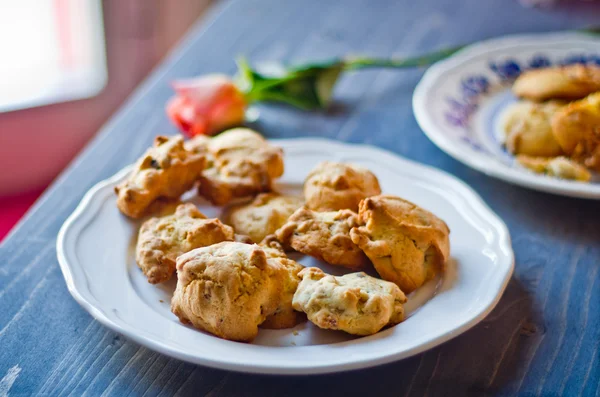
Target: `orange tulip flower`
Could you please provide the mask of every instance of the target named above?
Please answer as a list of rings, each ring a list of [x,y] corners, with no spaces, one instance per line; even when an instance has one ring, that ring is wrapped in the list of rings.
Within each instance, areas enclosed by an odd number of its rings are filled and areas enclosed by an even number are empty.
[[[337,58],[325,61],[292,66],[280,66],[275,73],[265,73],[251,67],[243,57],[238,60],[237,86],[229,76],[212,74],[172,83],[177,94],[167,102],[166,111],[171,120],[185,133],[190,136],[202,134],[213,135],[223,130],[240,124],[244,121],[245,111],[249,104],[257,102],[272,102],[283,103],[304,110],[312,110],[327,109],[332,100],[334,86],[343,72],[382,67],[403,69],[426,66],[445,58],[463,47],[459,46],[416,57],[400,59],[388,59],[364,57]]]
[[[174,82],[173,87],[176,92],[175,96],[171,98],[167,104],[166,111],[173,123],[189,136],[194,136],[202,134],[212,135],[224,129],[238,125],[243,122],[247,103],[243,94],[237,87],[230,78],[224,75],[211,74],[192,79]]]

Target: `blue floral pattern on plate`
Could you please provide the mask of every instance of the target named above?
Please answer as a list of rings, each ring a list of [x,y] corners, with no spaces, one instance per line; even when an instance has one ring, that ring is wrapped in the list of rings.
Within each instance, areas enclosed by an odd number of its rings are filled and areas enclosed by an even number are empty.
[[[496,178],[528,188],[567,196],[580,197],[600,200],[600,174],[593,176],[592,183],[583,183],[536,174],[516,164],[515,158],[505,147],[505,133],[503,129],[506,108],[517,101],[510,88],[515,79],[524,71],[551,66],[578,64],[600,65],[600,36],[571,32],[516,35],[487,40],[467,47],[443,61],[430,66],[415,89],[413,97],[413,110],[417,121],[422,130],[440,149],[466,165]]]
[[[480,100],[489,91],[491,84],[488,78],[483,75],[473,75],[462,78],[456,96],[446,98],[448,109],[445,114],[446,121],[451,125],[464,130],[465,134],[459,137],[464,142],[468,144],[477,151],[484,151],[485,149],[473,139],[466,134],[470,118],[478,109]],[[535,54],[524,63],[511,58],[500,61],[489,62],[488,67],[503,85],[512,83],[523,71],[551,66],[553,63],[548,56],[541,54]],[[569,65],[578,63],[585,64],[595,64],[600,65],[600,54],[588,54],[581,53],[570,55],[554,63],[558,65]]]

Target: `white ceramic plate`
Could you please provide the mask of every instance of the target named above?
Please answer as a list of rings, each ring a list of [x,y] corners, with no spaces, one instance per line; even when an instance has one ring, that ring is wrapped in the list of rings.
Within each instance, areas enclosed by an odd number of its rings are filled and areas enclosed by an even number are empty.
[[[149,284],[135,264],[133,248],[139,223],[126,219],[116,208],[113,187],[127,176],[128,168],[98,184],[87,193],[79,206],[64,224],[58,236],[57,247],[58,258],[69,289],[74,298],[101,323],[149,348],[183,360],[208,366],[247,372],[277,374],[300,374],[323,373],[367,367],[404,358],[431,348],[460,334],[481,321],[493,308],[500,298],[513,271],[513,254],[507,228],[473,191],[462,182],[440,171],[404,160],[390,153],[373,147],[353,145],[318,139],[272,141],[285,149],[286,172],[277,184],[280,191],[298,193],[309,170],[320,160],[333,160],[359,163],[371,169],[378,177],[384,192],[401,196],[434,212],[447,222],[451,230],[451,260],[446,273],[409,296],[407,321],[368,337],[354,338],[341,332],[321,330],[308,322],[287,330],[261,330],[256,340],[251,344],[226,341],[183,325],[170,313],[169,304],[176,281],[157,286]],[[306,265],[316,265],[340,274],[330,267],[311,258],[298,255],[296,259]],[[208,215],[219,215],[219,209],[198,201],[200,209]]]
[[[593,182],[588,184],[549,177],[531,172],[520,166],[504,148],[499,120],[506,106],[517,100],[511,93],[510,88],[513,80],[524,70],[543,66],[576,63],[600,63],[600,39],[596,36],[574,33],[545,34],[512,36],[486,41],[467,47],[451,57],[430,67],[414,91],[413,107],[416,118],[421,128],[436,145],[456,159],[471,167],[490,175],[525,187],[557,194],[586,198],[600,199],[600,181],[596,175]]]

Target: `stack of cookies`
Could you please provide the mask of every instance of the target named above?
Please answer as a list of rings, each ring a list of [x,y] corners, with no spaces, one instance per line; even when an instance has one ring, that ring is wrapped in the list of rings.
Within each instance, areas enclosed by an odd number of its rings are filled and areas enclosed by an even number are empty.
[[[307,319],[322,329],[341,330],[354,335],[371,335],[386,327],[403,321],[406,296],[443,271],[449,256],[449,230],[444,222],[431,213],[401,198],[382,194],[377,177],[367,169],[357,165],[324,161],[310,171],[304,183],[304,197],[284,195],[274,191],[274,181],[284,173],[283,150],[266,142],[261,135],[251,130],[239,128],[227,131],[213,138],[199,137],[186,142],[179,135],[171,138],[158,137],[154,145],[140,158],[128,179],[116,188],[118,209],[131,218],[152,217],[144,222],[139,230],[136,253],[137,264],[152,284],[165,282],[176,275],[177,285],[171,304],[172,312],[184,323],[226,339],[249,342],[256,337],[259,327],[277,329],[290,328]],[[191,203],[178,203],[179,197],[196,185],[199,194],[214,205],[225,207],[222,219],[208,218]],[[286,256],[288,251],[296,251],[348,270],[348,274],[333,277],[314,267],[306,268]],[[372,266],[382,278],[372,277],[363,272]]]
[[[600,66],[593,64],[574,64],[565,66],[549,67],[529,70],[520,75],[513,84],[512,91],[520,100],[507,108],[502,117],[506,148],[516,156],[519,163],[532,171],[550,176],[587,182],[593,177],[590,171],[600,172]]]

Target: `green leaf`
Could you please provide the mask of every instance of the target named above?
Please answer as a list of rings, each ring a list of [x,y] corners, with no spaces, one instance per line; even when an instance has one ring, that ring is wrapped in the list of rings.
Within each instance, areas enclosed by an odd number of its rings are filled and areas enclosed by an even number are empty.
[[[238,62],[238,73],[236,79],[238,86],[245,94],[246,98],[249,102],[262,101],[268,101],[283,102],[302,109],[308,110],[325,108],[329,105],[334,86],[342,71],[344,64],[336,60],[310,64],[286,69],[280,74],[270,76],[253,70],[244,59],[240,58]]]
[[[262,73],[252,68],[244,58],[237,59],[238,71],[235,82],[245,95],[246,99],[249,103],[260,101],[281,102],[304,110],[323,109],[330,104],[334,87],[343,71],[358,70],[368,68],[394,68],[401,69],[428,66],[453,54],[465,46],[457,46],[436,51],[420,56],[397,59],[389,59],[362,57],[350,57],[343,59],[333,59],[290,67],[281,67],[278,73]],[[579,30],[590,33],[600,33],[600,26]]]
[[[340,75],[344,69],[344,64],[339,62],[338,64],[323,71],[318,77],[316,83],[316,93],[320,103],[322,107],[326,107],[330,104],[334,87]]]

